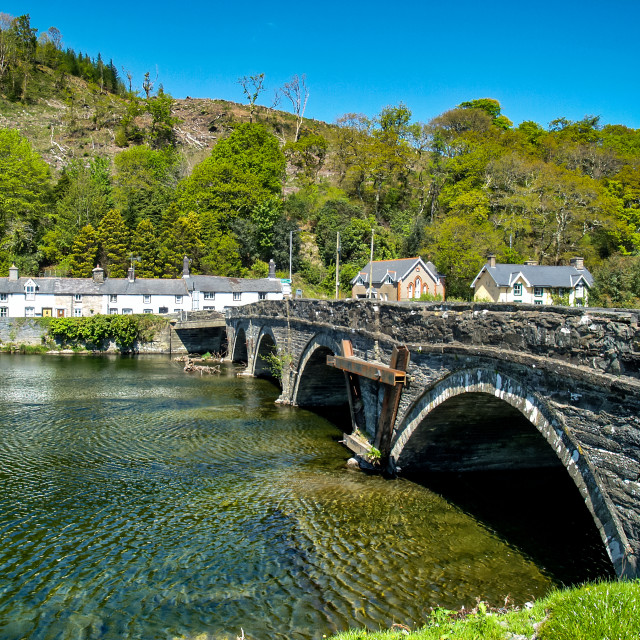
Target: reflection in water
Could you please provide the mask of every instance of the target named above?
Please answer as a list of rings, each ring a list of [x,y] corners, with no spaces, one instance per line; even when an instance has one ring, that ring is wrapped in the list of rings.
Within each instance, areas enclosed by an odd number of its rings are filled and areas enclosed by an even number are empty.
[[[517,603],[545,593],[554,582],[550,573],[490,528],[426,487],[405,479],[390,481],[346,470],[347,451],[338,442],[340,431],[323,418],[303,410],[273,404],[278,391],[266,381],[236,377],[230,366],[221,377],[186,376],[179,366],[162,357],[121,358],[0,356],[0,636],[3,640],[87,638],[111,639],[193,637],[205,633],[216,638],[235,638],[242,626],[249,638],[314,638],[353,626],[384,627],[396,622],[420,625],[431,606],[457,607],[475,602],[476,595],[497,604],[509,593]]]

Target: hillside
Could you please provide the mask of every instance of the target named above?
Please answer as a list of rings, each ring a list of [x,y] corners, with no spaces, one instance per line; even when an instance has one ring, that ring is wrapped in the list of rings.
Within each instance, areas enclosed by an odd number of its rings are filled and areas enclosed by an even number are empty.
[[[54,272],[84,275],[99,261],[113,276],[124,272],[131,256],[139,256],[138,272],[151,277],[179,274],[183,254],[193,256],[193,272],[261,276],[270,257],[286,272],[292,241],[294,274],[310,292],[333,294],[337,232],[341,236],[340,279],[343,295],[349,293],[349,281],[368,260],[372,233],[376,260],[422,254],[447,277],[448,296],[469,297],[469,284],[491,252],[502,262],[520,263],[531,258],[543,264],[564,264],[578,254],[598,277],[594,299],[604,305],[635,306],[640,302],[640,131],[620,125],[602,124],[596,115],[574,123],[560,116],[546,128],[532,121],[514,127],[496,100],[484,98],[463,102],[426,123],[414,122],[408,105],[390,105],[376,115],[347,114],[334,125],[301,118],[290,112],[205,98],[175,99],[146,79],[142,96],[127,90],[112,65],[57,48],[54,40],[31,41],[0,76],[0,244],[0,276],[15,261],[24,273]],[[19,34],[14,21],[0,36]]]

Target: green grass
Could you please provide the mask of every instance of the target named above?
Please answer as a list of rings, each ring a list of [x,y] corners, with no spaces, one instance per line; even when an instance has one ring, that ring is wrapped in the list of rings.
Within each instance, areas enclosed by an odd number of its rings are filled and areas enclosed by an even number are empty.
[[[432,612],[424,627],[411,631],[399,624],[387,631],[369,632],[362,630],[352,630],[335,635],[332,640],[508,640],[516,636],[531,638],[536,634],[537,640],[640,640],[640,580],[629,582],[605,582],[589,584],[575,588],[555,591],[529,608],[506,610],[488,610],[485,604],[481,602],[469,612],[456,612],[438,609]]]

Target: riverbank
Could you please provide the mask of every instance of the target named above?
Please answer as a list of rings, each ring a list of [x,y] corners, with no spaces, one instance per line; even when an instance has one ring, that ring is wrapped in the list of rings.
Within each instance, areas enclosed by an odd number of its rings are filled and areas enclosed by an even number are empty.
[[[638,640],[640,636],[640,580],[626,582],[612,582],[590,583],[579,587],[554,591],[544,598],[517,608],[508,608],[508,601],[503,609],[490,609],[481,601],[471,610],[452,611],[444,609],[434,609],[424,627],[412,630],[401,624],[396,624],[388,631],[370,632],[362,630],[352,630],[335,635],[330,640],[553,640]]]

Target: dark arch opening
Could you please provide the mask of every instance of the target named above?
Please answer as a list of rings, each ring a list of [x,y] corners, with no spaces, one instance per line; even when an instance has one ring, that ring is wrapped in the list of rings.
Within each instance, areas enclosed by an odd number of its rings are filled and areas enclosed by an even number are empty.
[[[428,414],[411,436],[398,461],[404,476],[418,482],[463,509],[533,560],[543,571],[559,584],[569,585],[600,578],[615,578],[614,570],[594,521],[577,487],[545,438],[518,410],[503,400],[485,393],[465,393],[448,399]]]
[[[335,355],[333,351],[326,347],[320,347],[312,353],[300,375],[296,398],[296,404],[301,407],[305,407],[326,418],[345,431],[351,431],[351,421],[348,394],[344,372],[326,364],[327,355]]]
[[[269,378],[273,380],[277,380],[272,358],[277,355],[277,348],[273,338],[269,333],[265,333],[260,340],[254,366],[254,377]]]
[[[234,347],[234,351],[232,355],[232,362],[248,363],[248,353],[247,348],[246,333],[244,329],[240,328],[237,332]]]

